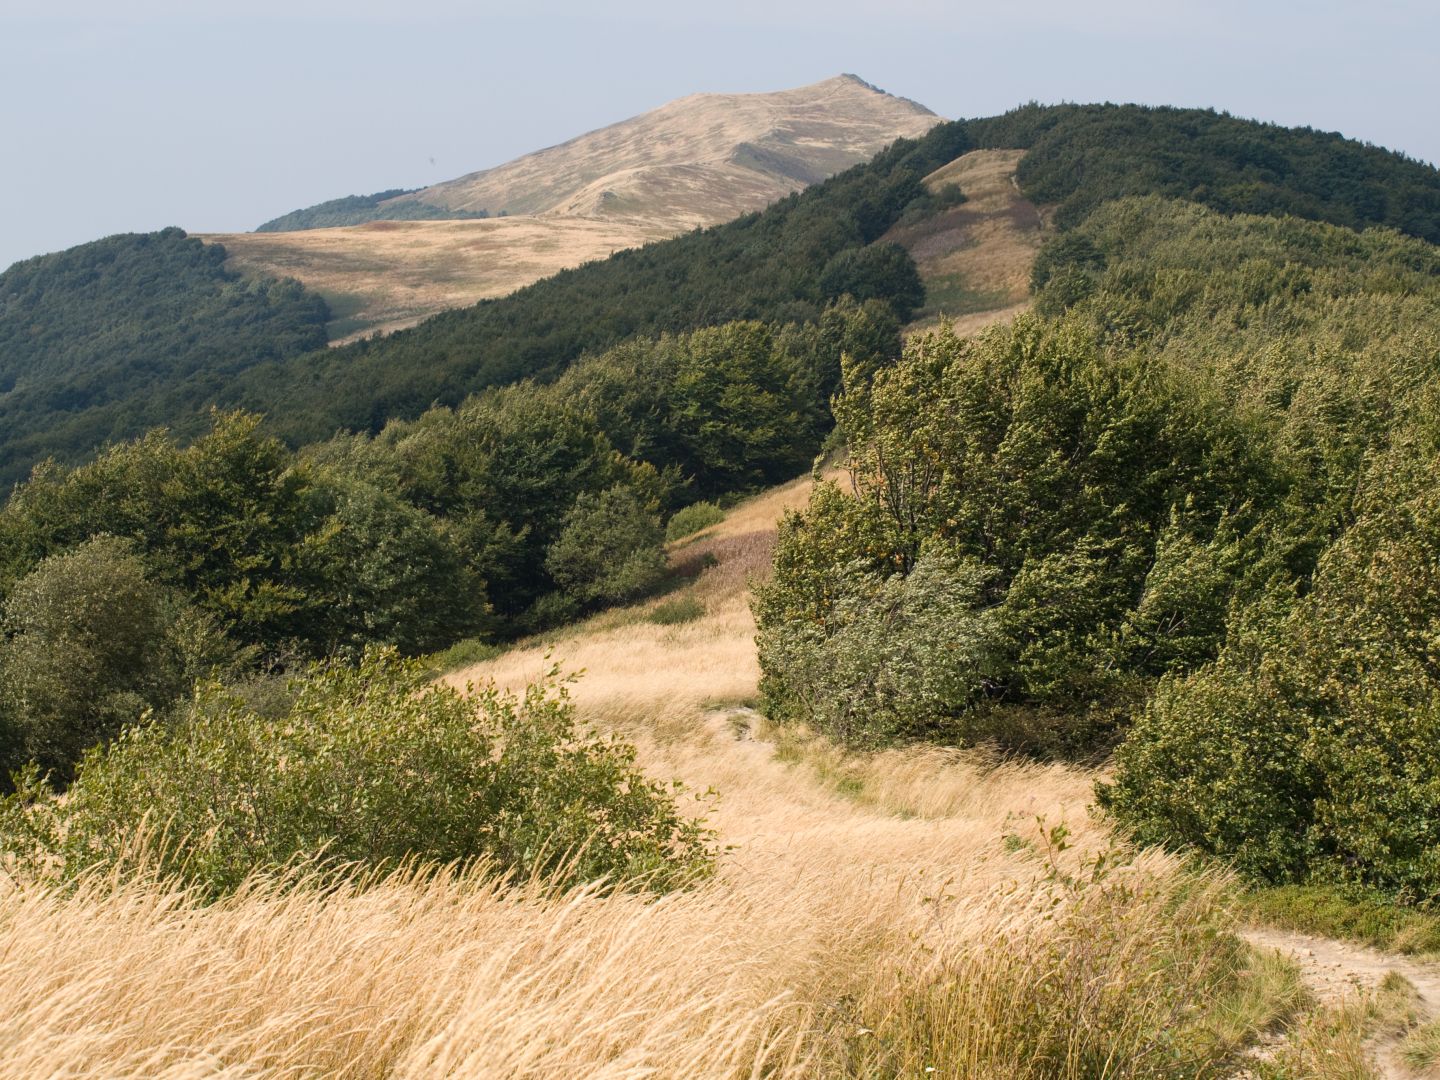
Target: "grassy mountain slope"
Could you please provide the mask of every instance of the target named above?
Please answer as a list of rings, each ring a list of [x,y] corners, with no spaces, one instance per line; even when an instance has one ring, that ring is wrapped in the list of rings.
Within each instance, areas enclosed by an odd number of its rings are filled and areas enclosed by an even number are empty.
[[[941,119],[913,102],[883,93],[854,76],[842,75],[813,85],[774,93],[693,95],[634,118],[499,166],[395,198],[394,205],[412,202],[454,209],[531,215],[635,218],[676,231],[717,223],[760,208],[789,193],[866,160],[897,137],[919,137]]]
[[[784,195],[866,160],[897,137],[917,137],[941,119],[913,102],[884,93],[852,75],[843,75],[808,86],[771,93],[690,95],[643,114],[498,166],[417,190],[338,200],[265,223],[257,232],[319,227],[321,211],[326,225],[358,224],[369,220],[410,219],[415,215],[568,216],[641,219],[645,226],[676,232],[718,223],[765,206]]]
[[[505,164],[420,190],[336,200],[265,223],[253,234],[218,234],[207,239],[225,245],[236,267],[254,273],[294,276],[323,295],[337,313],[332,339],[404,328],[432,314],[506,294],[555,272],[694,228],[720,224],[864,161],[897,138],[920,136],[941,120],[926,109],[847,75],[777,93],[692,95],[633,118]],[[491,219],[421,225],[427,219],[473,219]],[[403,227],[367,223],[410,221]]]
[[[1019,313],[1029,306],[1031,265],[1049,232],[1042,212],[1020,193],[1015,173],[1026,152],[1006,149],[985,149],[970,151],[927,176],[923,183],[932,194],[941,195],[954,186],[966,196],[963,203],[900,221],[883,238],[904,246],[914,258],[927,290],[926,303],[916,314],[910,329],[931,327],[943,319],[951,321],[961,332],[972,332]]]
[[[378,220],[367,224],[313,229],[301,232],[262,232],[205,236],[206,241],[223,245],[233,268],[294,277],[326,299],[334,316],[327,329],[332,343],[343,344],[360,337],[408,328],[439,312],[471,306],[480,300],[503,296],[564,269],[607,257],[615,252],[669,236],[670,232],[631,221],[516,217],[481,220]]]
[[[117,236],[15,264],[0,276],[0,484],[6,489],[45,456],[76,460],[107,442],[136,436],[153,425],[172,425],[191,431],[208,406],[244,367],[266,360],[282,360],[323,346],[328,312],[323,301],[293,281],[243,277],[224,266],[225,250],[170,228],[159,233]]]

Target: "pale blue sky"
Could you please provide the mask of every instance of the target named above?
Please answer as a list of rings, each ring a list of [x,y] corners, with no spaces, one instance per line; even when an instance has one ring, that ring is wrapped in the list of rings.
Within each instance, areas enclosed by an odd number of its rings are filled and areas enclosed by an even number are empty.
[[[604,5],[553,0],[503,6],[454,0],[253,0],[242,5],[180,0],[0,0],[0,264],[110,234],[176,224],[192,231],[241,231],[286,211],[339,195],[421,185],[483,168],[697,91],[760,91],[803,85],[847,70],[949,117],[990,115],[1026,100],[1123,101],[1219,107],[1246,116],[1340,132],[1439,161],[1440,4],[1415,0],[1268,2],[1264,0],[971,3],[966,0],[728,0],[702,5],[670,0],[615,0]]]

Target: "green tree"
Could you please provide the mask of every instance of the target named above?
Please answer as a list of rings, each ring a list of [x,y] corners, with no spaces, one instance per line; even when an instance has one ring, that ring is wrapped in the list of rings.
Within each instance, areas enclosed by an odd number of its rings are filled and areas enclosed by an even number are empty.
[[[128,542],[114,537],[97,537],[72,551],[47,558],[12,590],[0,611],[0,694],[12,724],[11,769],[30,758],[63,783],[87,748],[116,734],[124,724],[136,722],[145,712],[169,707],[201,675],[234,670],[241,657],[212,620],[191,608],[179,595],[155,582]]]
[[[583,605],[615,603],[640,597],[657,585],[665,572],[664,533],[657,515],[628,488],[616,486],[598,494],[581,494],[565,520],[564,526],[547,553],[545,565],[552,578],[565,593]]]

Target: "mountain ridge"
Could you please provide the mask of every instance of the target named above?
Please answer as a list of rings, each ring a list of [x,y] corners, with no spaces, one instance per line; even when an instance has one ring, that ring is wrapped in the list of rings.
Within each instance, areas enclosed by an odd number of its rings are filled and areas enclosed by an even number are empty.
[[[648,111],[496,165],[416,190],[377,199],[354,222],[447,213],[456,215],[643,217],[648,224],[678,230],[717,223],[751,210],[867,159],[898,137],[917,137],[943,119],[915,101],[887,93],[855,75],[843,74],[806,86],[773,92],[689,94]],[[258,231],[276,231],[276,223],[306,212],[298,211],[263,224]],[[665,208],[660,216],[647,208],[652,202]]]

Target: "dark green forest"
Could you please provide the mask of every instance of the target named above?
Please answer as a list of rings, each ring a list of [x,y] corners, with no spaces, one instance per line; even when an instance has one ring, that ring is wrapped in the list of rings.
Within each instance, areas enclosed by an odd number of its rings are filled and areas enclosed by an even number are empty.
[[[189,237],[178,228],[155,233],[121,235],[17,263],[0,275],[0,487],[7,489],[46,456],[76,462],[110,442],[135,437],[151,427],[165,425],[190,435],[202,430],[206,411],[242,369],[264,361],[282,361],[323,347],[329,313],[323,300],[292,281],[243,277],[224,268],[225,249]]]
[[[420,189],[392,189],[368,195],[353,195],[327,201],[282,215],[258,226],[254,232],[281,232],[353,225],[380,220],[448,220],[483,219],[490,216],[486,210],[474,211],[447,208],[412,200],[382,206],[386,201]]]

